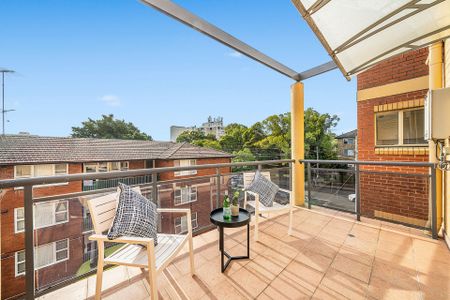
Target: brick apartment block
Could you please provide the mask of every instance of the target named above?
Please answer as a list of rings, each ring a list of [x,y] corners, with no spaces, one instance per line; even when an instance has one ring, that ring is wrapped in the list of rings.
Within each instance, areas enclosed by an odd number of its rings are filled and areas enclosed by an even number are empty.
[[[178,165],[226,163],[230,162],[231,155],[220,151],[202,148],[183,143],[136,141],[58,138],[16,135],[0,137],[0,179],[13,179],[30,170],[36,174],[45,170],[55,175],[58,167],[69,174],[81,173],[89,171],[108,171],[112,168],[124,170],[149,168],[170,167]],[[75,276],[81,265],[93,257],[89,255],[96,252],[96,245],[87,239],[93,230],[85,225],[90,223],[90,217],[83,197],[77,198],[67,196],[67,211],[62,212],[48,211],[49,217],[45,218],[47,211],[40,211],[40,217],[47,225],[35,230],[36,251],[46,251],[47,255],[53,255],[51,263],[38,268],[36,272],[36,288],[43,289],[59,281]],[[23,206],[23,188],[11,188],[3,191],[0,203],[1,219],[1,261],[2,299],[15,299],[25,292],[25,279],[19,255],[25,248],[24,242],[23,222],[19,221],[21,216],[19,211]],[[217,174],[215,169],[206,169],[195,172],[176,173],[169,172],[158,175],[158,181],[190,180],[181,182],[171,182],[160,184],[158,188],[158,203],[163,207],[172,207],[189,208],[197,218],[193,224],[198,228],[209,225],[209,213],[216,202],[216,179],[204,177]],[[37,197],[67,194],[109,186],[117,186],[117,180],[103,181],[76,181],[68,183],[34,187],[32,196]],[[163,232],[171,232],[183,230],[179,215],[165,214],[161,216],[161,228]],[[175,191],[185,188],[191,189],[191,201],[175,202]],[[230,173],[230,168],[221,168],[223,174]],[[49,209],[60,209],[59,202]],[[227,182],[223,181],[222,192],[227,188]],[[64,222],[57,222],[56,213]],[[151,176],[147,176],[143,182],[148,182]],[[68,246],[62,250],[56,250],[62,246]],[[32,166],[20,170],[22,166]],[[179,191],[177,200],[181,200]],[[38,247],[44,245],[45,250]]]

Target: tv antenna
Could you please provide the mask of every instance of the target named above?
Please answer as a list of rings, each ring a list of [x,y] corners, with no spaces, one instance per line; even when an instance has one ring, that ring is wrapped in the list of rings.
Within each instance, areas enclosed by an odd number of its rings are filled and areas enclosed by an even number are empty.
[[[5,135],[5,128],[6,114],[9,112],[15,111],[14,109],[10,109],[6,110],[5,107],[5,82],[4,84],[5,78],[5,73],[14,73],[15,71],[7,69],[1,69],[0,67],[0,73],[2,73],[2,111],[1,109],[2,117],[2,134]]]

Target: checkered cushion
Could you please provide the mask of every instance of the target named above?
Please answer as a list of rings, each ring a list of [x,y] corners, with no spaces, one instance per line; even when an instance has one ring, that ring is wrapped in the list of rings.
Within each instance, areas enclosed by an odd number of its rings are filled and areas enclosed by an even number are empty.
[[[121,236],[129,236],[153,238],[156,246],[157,242],[157,207],[154,203],[135,191],[129,186],[119,183],[120,194],[115,216],[111,227],[107,235],[109,239],[115,239]]]
[[[251,184],[248,186],[246,190],[251,191],[258,194],[260,198],[260,203],[267,207],[272,207],[275,196],[279,189],[279,187],[275,184],[266,178],[258,171],[257,171],[253,180]]]

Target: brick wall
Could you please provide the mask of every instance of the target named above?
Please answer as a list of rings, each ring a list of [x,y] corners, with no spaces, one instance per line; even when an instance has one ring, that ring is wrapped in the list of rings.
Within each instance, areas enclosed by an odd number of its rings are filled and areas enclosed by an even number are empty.
[[[159,195],[159,199],[162,207],[190,208],[192,213],[197,212],[198,228],[199,229],[210,225],[209,215],[212,208],[215,208],[216,204],[216,183],[215,178],[194,179],[197,177],[212,175],[216,174],[216,169],[203,169],[198,171],[196,175],[180,176],[175,177],[173,172],[161,174],[160,176],[160,180],[169,180],[193,178],[182,183],[164,184],[160,187]],[[177,187],[187,186],[186,185],[197,186],[197,201],[191,203],[175,206],[174,203],[174,189]],[[161,219],[162,231],[165,232],[174,232],[174,220],[181,215],[175,214],[163,214]],[[197,159],[197,165],[207,164],[230,163],[230,158],[216,158],[214,159]],[[174,167],[174,162],[170,160],[160,160],[156,162],[156,167]],[[228,184],[227,178],[222,178],[221,187],[221,196],[227,188]],[[230,172],[230,168],[221,168],[222,175]]]
[[[357,89],[360,90],[392,83],[424,76],[428,75],[429,70],[427,64],[425,63],[428,56],[428,48],[424,48],[402,54],[380,63],[357,76]]]
[[[82,262],[82,207],[80,203],[77,199],[69,200],[69,222],[36,230],[36,243],[43,244],[67,238],[70,238],[70,247],[69,254],[70,260],[53,265],[42,269],[38,271],[36,276],[40,287],[47,285],[57,280],[61,280],[66,277],[74,274]],[[23,189],[7,189],[1,201],[1,230],[2,246],[1,250],[2,286],[2,300],[23,293],[24,289],[24,276],[15,277],[15,252],[24,249],[24,233],[15,233],[14,228],[14,208],[23,207]],[[33,189],[33,197],[39,197],[77,192],[81,191],[81,181],[66,184],[50,186],[37,187]],[[14,178],[14,166],[0,166],[0,179],[10,179]],[[82,164],[69,164],[69,173],[81,173],[82,168]]]
[[[396,167],[362,166],[360,178],[361,204],[361,211],[363,215],[391,219],[401,222],[417,225],[423,225],[428,218],[428,203],[429,185],[427,178],[419,176],[408,176],[388,173],[420,174],[424,175],[428,173],[428,168]],[[428,162],[428,155],[425,151],[426,147],[422,147],[421,151],[405,154],[404,148],[394,146],[392,150],[381,154],[375,145],[375,116],[374,107],[409,100],[423,99],[428,90],[418,90],[410,92],[361,101],[357,103],[358,144],[358,159],[370,161],[395,161]],[[358,82],[357,86],[358,90],[362,90],[428,75],[428,68],[426,61],[428,54],[428,49],[424,48],[400,55],[381,63],[357,76]]]

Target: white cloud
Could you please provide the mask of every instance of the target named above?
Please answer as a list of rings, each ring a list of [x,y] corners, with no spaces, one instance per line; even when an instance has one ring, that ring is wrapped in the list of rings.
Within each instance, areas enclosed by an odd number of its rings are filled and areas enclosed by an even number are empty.
[[[238,58],[244,57],[242,56],[244,55],[236,51],[234,51],[227,54],[227,55],[231,57]]]
[[[116,107],[121,105],[121,101],[119,97],[115,95],[105,95],[101,97],[100,100],[109,106],[111,106]]]

